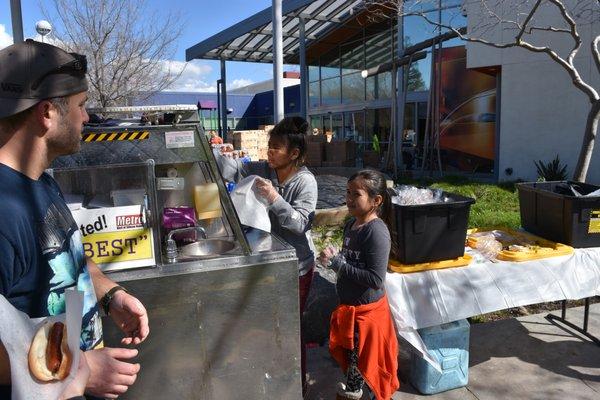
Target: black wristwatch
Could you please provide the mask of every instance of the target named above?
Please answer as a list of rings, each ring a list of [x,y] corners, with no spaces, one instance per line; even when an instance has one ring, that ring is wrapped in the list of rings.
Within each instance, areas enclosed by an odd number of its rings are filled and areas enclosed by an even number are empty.
[[[122,290],[123,291],[127,293],[129,292],[123,287],[118,285],[112,288],[101,298],[100,303],[101,306],[106,315],[109,315],[109,307],[111,302],[114,297],[115,293]]]

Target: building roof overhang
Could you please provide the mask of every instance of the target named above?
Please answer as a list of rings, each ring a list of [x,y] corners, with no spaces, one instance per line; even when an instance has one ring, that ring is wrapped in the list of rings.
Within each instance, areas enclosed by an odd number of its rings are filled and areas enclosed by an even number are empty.
[[[282,21],[283,55],[285,63],[298,63],[300,43],[300,19],[304,20],[306,46],[317,43],[323,43],[327,35],[338,28],[346,30],[362,29],[357,21],[357,15],[364,12],[363,0],[283,0],[282,5]],[[272,8],[270,7],[200,42],[186,50],[186,60],[200,59],[273,63],[273,53]]]

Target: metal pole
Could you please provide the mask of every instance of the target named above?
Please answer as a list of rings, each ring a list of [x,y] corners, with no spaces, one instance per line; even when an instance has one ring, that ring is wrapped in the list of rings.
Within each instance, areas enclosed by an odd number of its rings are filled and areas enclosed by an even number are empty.
[[[391,78],[392,100],[390,117],[391,115],[391,127],[388,147],[393,150],[393,178],[398,179],[398,173],[399,159],[398,155],[399,151],[399,146],[401,146],[401,139],[398,145],[398,124],[397,120],[398,114],[398,101],[396,93],[399,91],[397,83],[398,69],[395,63],[391,73],[392,74]],[[387,163],[385,167],[388,167]]]
[[[272,38],[273,44],[273,69],[274,91],[274,123],[276,124],[281,121],[284,117],[283,78],[283,51],[282,28],[282,0],[272,0],[272,26],[273,34]]]
[[[308,93],[307,89],[308,87],[308,73],[306,62],[305,34],[305,23],[304,18],[300,17],[299,20],[299,44],[300,66],[300,114],[302,118],[306,119],[307,117],[308,101],[307,103]]]
[[[393,93],[395,97],[396,113],[395,125],[396,133],[395,139],[396,169],[404,170],[404,164],[402,152],[402,147],[404,128],[405,98],[404,92],[407,88],[405,86],[404,66],[400,66],[394,73],[397,73],[396,87],[398,91]],[[399,58],[404,52],[404,31],[403,2],[400,2],[398,7],[397,24],[397,54]],[[394,174],[398,174],[396,170]],[[408,67],[410,69],[410,62]]]
[[[221,95],[220,90],[221,84],[221,80],[217,80],[217,120],[216,122],[218,135],[222,137],[222,129],[221,110],[222,110],[221,103]]]
[[[437,95],[436,102],[437,106],[436,123],[436,146],[438,167],[441,177],[443,174],[441,159],[440,143],[441,119],[441,107],[442,85],[442,57],[443,41],[440,40],[438,46],[439,55],[438,56],[439,63],[438,64],[438,77],[437,84],[438,86],[436,91]],[[439,33],[441,36],[442,30],[441,24],[442,22],[442,0],[438,0],[438,13]]]
[[[13,37],[13,42],[16,43],[23,42],[24,40],[23,28],[21,6],[21,0],[10,0],[11,12],[12,25]]]
[[[221,70],[221,94],[222,98],[221,103],[221,108],[222,128],[221,137],[225,139],[225,134],[227,130],[227,104],[226,81],[226,71],[225,60],[221,58],[220,62]]]

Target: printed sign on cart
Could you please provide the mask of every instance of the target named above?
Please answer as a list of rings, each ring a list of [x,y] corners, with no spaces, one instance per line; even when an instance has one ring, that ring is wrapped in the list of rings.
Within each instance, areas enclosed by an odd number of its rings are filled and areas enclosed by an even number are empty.
[[[591,212],[589,226],[588,233],[600,233],[600,210],[592,210]]]
[[[134,268],[155,265],[152,229],[143,227],[143,218],[140,205],[94,209],[85,209],[73,210],[72,213],[81,233],[85,255],[98,264],[103,271]]]
[[[165,140],[166,148],[170,149],[177,148],[193,148],[195,144],[194,138],[195,132],[193,131],[173,131],[171,132],[165,132]]]

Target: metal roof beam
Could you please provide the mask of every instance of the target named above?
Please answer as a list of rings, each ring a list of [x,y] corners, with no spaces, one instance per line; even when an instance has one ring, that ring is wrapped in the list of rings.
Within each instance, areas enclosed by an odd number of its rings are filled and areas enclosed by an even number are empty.
[[[300,17],[305,19],[305,21],[312,20],[322,22],[328,22],[332,23],[341,24],[345,22],[339,18],[327,18],[326,16],[318,15],[313,15],[305,13],[301,13],[297,15],[296,16],[296,17]]]
[[[187,49],[186,50],[186,61],[190,61],[197,58],[200,58],[212,50],[224,44],[229,43],[250,31],[266,25],[270,23],[272,18],[271,6],[260,12],[234,25]],[[307,6],[311,4],[314,0],[288,0],[282,3],[282,13],[285,15]]]
[[[252,47],[229,46],[224,49],[223,48],[221,52],[225,50],[229,50],[237,52],[244,51],[251,53],[264,53],[269,54],[272,50],[272,48],[264,47],[260,48]],[[284,55],[288,55],[295,54],[292,52],[287,52],[287,54],[284,50]]]
[[[347,8],[348,8],[348,4],[345,2],[339,6],[331,12],[322,18],[331,18],[335,17],[342,11]],[[334,0],[333,1],[329,1],[325,3],[315,11],[313,15],[317,16],[321,16],[321,12],[322,12],[332,4],[336,1]],[[307,39],[309,35],[311,35],[314,31],[323,26],[323,24],[316,24],[306,31]]]
[[[298,38],[301,36],[297,33],[290,33],[293,31],[283,31],[282,33],[282,37],[285,38]],[[250,32],[247,33],[249,33],[259,35],[263,35],[271,37],[273,35],[272,31],[266,31],[254,30]],[[318,38],[314,35],[309,35],[311,36],[306,36],[307,39],[314,39]]]
[[[256,62],[261,62],[268,63],[272,62],[272,55],[264,58],[260,58],[259,56],[248,56],[232,57],[230,56],[225,60],[230,61],[234,61],[249,62],[247,61]],[[202,59],[211,60],[220,60],[223,58],[214,54],[205,54]]]

